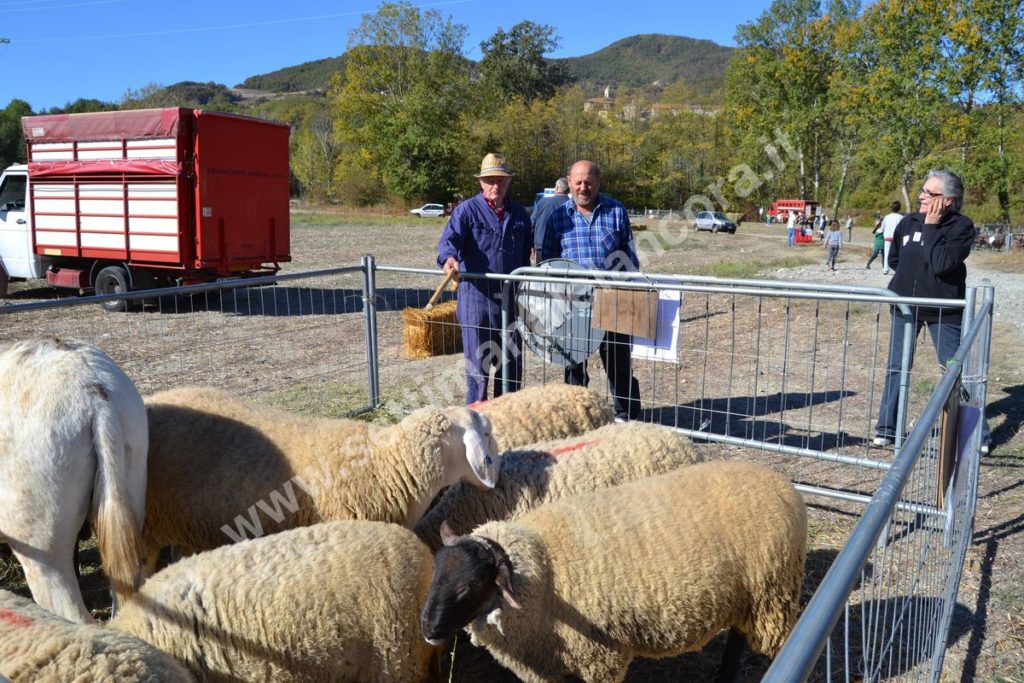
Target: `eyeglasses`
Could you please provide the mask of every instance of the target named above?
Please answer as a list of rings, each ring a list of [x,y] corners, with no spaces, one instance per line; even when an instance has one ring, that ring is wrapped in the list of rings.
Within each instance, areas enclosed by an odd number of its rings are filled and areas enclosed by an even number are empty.
[[[924,188],[921,188],[919,194],[922,195],[926,195],[931,198],[943,197],[944,196],[942,192],[933,192],[929,191]]]

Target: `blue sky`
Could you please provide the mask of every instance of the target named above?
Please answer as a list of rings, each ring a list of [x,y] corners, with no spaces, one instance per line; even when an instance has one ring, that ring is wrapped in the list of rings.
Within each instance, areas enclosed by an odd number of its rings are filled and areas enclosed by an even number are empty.
[[[248,77],[304,62],[341,54],[346,48],[348,32],[380,4],[379,0],[300,0],[290,2],[251,0],[0,0],[0,37],[11,41],[0,45],[0,62],[4,79],[0,107],[13,98],[26,99],[35,111],[66,104],[81,97],[118,102],[127,91],[153,83],[166,86],[183,80],[215,81],[232,87]],[[705,39],[732,46],[736,25],[757,18],[770,4],[770,0],[741,0],[734,2],[624,2],[620,0],[591,0],[577,3],[531,0],[443,0],[412,4],[437,10],[469,28],[465,51],[470,58],[479,59],[479,43],[500,28],[506,29],[525,19],[555,27],[563,46],[551,56],[577,56],[591,53],[623,37],[643,33],[664,33]]]

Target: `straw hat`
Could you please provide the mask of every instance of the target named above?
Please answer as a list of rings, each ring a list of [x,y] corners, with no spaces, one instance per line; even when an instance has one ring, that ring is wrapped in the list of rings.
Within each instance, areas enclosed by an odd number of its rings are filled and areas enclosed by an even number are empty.
[[[489,177],[512,177],[516,174],[508,168],[505,156],[501,154],[489,153],[482,159],[480,173],[475,176],[476,178]]]

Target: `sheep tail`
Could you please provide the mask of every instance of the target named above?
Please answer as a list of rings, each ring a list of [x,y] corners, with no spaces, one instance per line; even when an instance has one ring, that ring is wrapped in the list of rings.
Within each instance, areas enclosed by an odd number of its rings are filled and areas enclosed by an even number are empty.
[[[141,521],[137,519],[128,495],[124,430],[119,415],[102,387],[96,386],[100,395],[93,421],[93,438],[97,461],[93,495],[96,517],[95,527],[102,566],[116,597],[115,606],[121,604],[137,591],[141,582],[142,556]]]

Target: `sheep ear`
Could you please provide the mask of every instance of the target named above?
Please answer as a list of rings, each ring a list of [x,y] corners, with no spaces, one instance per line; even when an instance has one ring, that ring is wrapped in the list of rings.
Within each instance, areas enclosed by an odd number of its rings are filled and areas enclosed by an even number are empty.
[[[443,546],[453,546],[457,544],[460,538],[452,529],[447,520],[443,520],[440,527],[440,535]]]
[[[513,608],[518,609],[523,609],[515,597],[512,588],[512,579],[510,566],[506,558],[498,565],[498,572],[495,578],[495,581],[501,593],[504,600]]]
[[[471,425],[464,430],[463,437],[466,459],[472,470],[483,486],[492,490],[497,485],[499,470],[499,460],[495,442],[490,433],[489,423],[485,422],[486,419],[474,411],[470,411],[472,416]]]

